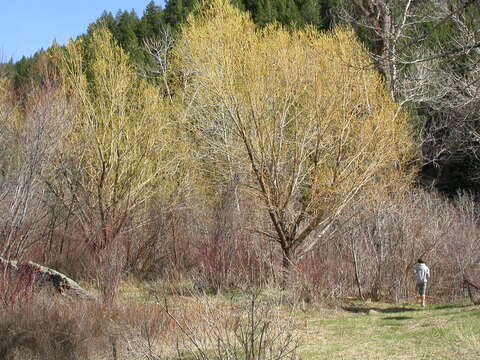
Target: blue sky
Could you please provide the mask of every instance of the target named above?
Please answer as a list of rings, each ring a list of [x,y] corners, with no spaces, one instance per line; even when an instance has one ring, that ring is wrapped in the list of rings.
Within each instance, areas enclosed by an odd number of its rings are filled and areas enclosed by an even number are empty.
[[[62,0],[0,0],[0,61],[8,61],[12,56],[15,62],[23,56],[31,56],[41,48],[47,49],[55,38],[58,43],[64,44],[69,38],[73,38],[87,30],[88,25],[96,20],[104,10],[110,11],[115,15],[118,10],[135,10],[140,17],[150,0]],[[164,0],[155,0],[156,5],[164,6]]]

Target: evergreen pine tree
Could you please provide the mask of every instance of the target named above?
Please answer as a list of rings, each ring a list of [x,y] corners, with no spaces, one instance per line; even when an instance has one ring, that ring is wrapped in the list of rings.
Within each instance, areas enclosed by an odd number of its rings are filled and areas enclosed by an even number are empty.
[[[151,1],[147,6],[142,17],[140,21],[138,36],[141,43],[145,39],[158,36],[161,34],[161,30],[165,25],[163,17],[163,12],[162,8],[156,5],[154,1]]]
[[[117,13],[116,17],[117,27],[117,31],[114,35],[119,44],[130,56],[133,61],[138,64],[142,63],[144,60],[144,56],[142,48],[137,35],[140,23],[140,21],[135,11],[133,9],[131,12],[125,11]]]
[[[16,68],[13,85],[17,93],[22,93],[27,91],[27,89],[30,85],[33,72],[34,57],[27,57],[23,56],[16,64]]]
[[[111,12],[108,12],[104,11],[100,17],[93,23],[88,26],[87,34],[88,33],[92,33],[93,29],[100,25],[105,26],[109,31],[113,33],[117,32],[116,26],[117,26],[115,19]]]
[[[322,22],[321,8],[319,2],[315,0],[295,0],[302,20],[302,23],[307,24],[311,24],[318,28],[321,28]]]
[[[165,9],[164,14],[165,23],[175,28],[186,20],[188,14],[193,8],[195,4],[198,0],[171,0],[167,2]]]

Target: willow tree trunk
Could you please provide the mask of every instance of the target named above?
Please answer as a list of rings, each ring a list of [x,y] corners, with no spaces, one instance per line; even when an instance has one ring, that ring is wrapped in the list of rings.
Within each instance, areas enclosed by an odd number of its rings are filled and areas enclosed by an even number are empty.
[[[291,256],[292,256],[291,252],[289,248],[282,248],[282,269],[281,286],[283,289],[287,286],[292,266],[293,262]]]

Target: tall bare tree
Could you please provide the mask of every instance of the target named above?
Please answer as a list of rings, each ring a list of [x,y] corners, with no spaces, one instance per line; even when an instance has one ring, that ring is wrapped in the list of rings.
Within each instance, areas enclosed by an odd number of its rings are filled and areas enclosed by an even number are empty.
[[[422,146],[421,161],[423,166],[422,181],[428,184],[434,184],[441,190],[455,191],[464,187],[478,190],[478,175],[480,167],[478,163],[479,143],[476,133],[478,132],[478,121],[476,117],[478,106],[478,67],[480,40],[480,12],[478,0],[430,0],[426,1],[404,0],[397,1],[387,0],[341,0],[340,19],[353,25],[366,42],[370,44],[370,54],[383,74],[393,98],[412,110],[416,117],[416,125]]]
[[[402,101],[409,100],[402,91],[401,81],[405,78],[407,68],[413,65],[427,62],[441,58],[449,58],[465,54],[480,46],[480,40],[475,36],[466,37],[459,42],[457,36],[460,31],[478,29],[478,24],[467,19],[471,15],[467,11],[477,0],[458,1],[432,0],[425,1],[407,0],[342,0],[340,4],[338,15],[340,19],[347,22],[357,28],[359,32],[371,46],[370,55],[374,60],[383,74],[394,99]]]
[[[31,93],[30,97],[24,106],[24,110],[21,115],[14,103],[12,98],[8,99],[5,87],[7,83],[3,83],[4,88],[0,90],[0,146],[2,150],[0,188],[0,255],[8,259],[21,259],[27,249],[31,246],[38,236],[43,222],[48,215],[44,208],[46,203],[44,180],[48,175],[52,159],[59,150],[59,145],[69,123],[66,101],[59,89],[53,87],[38,89]]]

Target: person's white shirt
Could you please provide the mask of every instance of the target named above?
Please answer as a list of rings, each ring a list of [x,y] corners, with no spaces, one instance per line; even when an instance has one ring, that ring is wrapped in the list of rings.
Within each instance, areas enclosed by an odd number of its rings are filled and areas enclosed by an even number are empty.
[[[428,267],[425,263],[416,263],[414,269],[414,273],[416,277],[417,283],[420,283],[427,282],[428,277],[430,277],[430,271]]]

